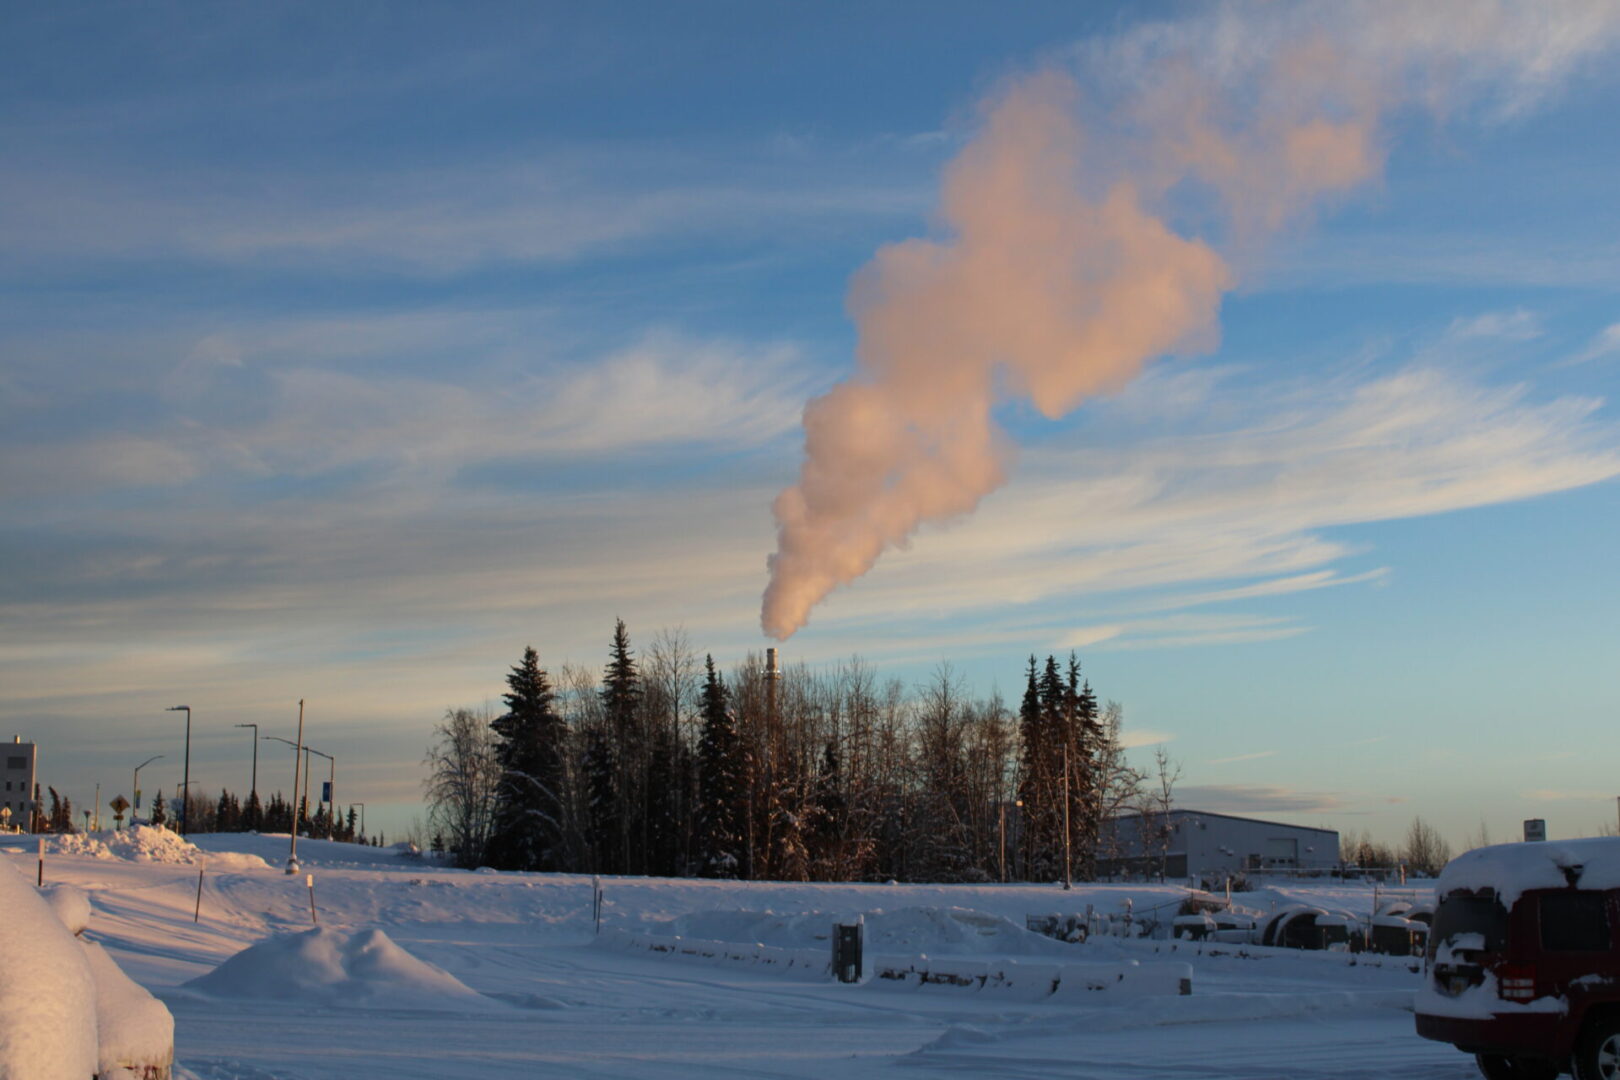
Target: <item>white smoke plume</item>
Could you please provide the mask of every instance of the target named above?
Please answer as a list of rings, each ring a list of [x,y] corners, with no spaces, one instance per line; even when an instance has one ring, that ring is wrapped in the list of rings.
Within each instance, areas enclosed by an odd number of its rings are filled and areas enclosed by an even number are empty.
[[[1006,479],[1012,449],[992,413],[1005,400],[1026,399],[1048,418],[1061,418],[1090,396],[1118,389],[1156,357],[1210,350],[1218,342],[1220,301],[1270,235],[1308,216],[1324,199],[1374,180],[1382,171],[1387,120],[1396,109],[1414,104],[1442,117],[1468,111],[1506,118],[1531,108],[1620,36],[1620,5],[1599,0],[1527,4],[1504,0],[1367,3],[1232,5],[1190,22],[1151,25],[1077,50],[1074,59],[1013,81],[982,104],[982,128],[944,171],[939,237],[887,245],[853,278],[847,303],[858,328],[857,373],[805,408],[806,453],[799,480],[773,503],[779,537],[763,602],[762,627],[774,639],[789,638],[830,591],[864,574],[888,548],[906,544],[920,525],[965,515]]]

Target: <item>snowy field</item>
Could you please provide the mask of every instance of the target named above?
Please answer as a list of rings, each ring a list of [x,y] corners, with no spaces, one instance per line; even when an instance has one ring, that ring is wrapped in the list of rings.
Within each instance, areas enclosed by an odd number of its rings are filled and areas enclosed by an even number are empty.
[[[607,878],[603,936],[594,934],[589,877],[456,871],[357,846],[301,840],[298,854],[313,877],[321,933],[313,934],[306,878],[285,876],[286,836],[200,835],[200,852],[175,838],[134,844],[106,836],[53,841],[45,877],[86,889],[95,907],[87,936],[101,942],[132,977],[165,1001],[175,1017],[177,1078],[381,1080],[477,1077],[860,1077],[963,1076],[1103,1078],[1465,1078],[1477,1076],[1470,1058],[1412,1033],[1411,1001],[1418,979],[1402,961],[1356,962],[1349,955],[1110,939],[1070,946],[1023,930],[1026,914],[1060,913],[1170,910],[1185,890],[1155,885],[1040,886],[792,885]],[[1037,997],[994,989],[875,980],[848,987],[806,968],[671,955],[623,944],[673,936],[784,950],[823,950],[834,920],[860,913],[867,920],[867,953],[920,958],[961,969],[1042,970],[1039,965],[1186,962],[1194,974],[1190,996],[1138,996],[1110,991]],[[1238,902],[1260,913],[1298,900],[1365,914],[1374,903],[1370,886],[1304,884],[1237,895]],[[1,845],[17,870],[34,878],[34,846]],[[199,867],[204,875],[200,922],[193,923]]]

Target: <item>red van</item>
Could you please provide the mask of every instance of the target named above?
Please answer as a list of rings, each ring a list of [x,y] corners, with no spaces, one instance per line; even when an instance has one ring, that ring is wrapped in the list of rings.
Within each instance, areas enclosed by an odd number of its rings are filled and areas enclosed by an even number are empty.
[[[1425,979],[1415,1004],[1417,1034],[1472,1053],[1486,1080],[1548,1080],[1569,1071],[1579,1080],[1620,1080],[1620,901],[1620,837],[1572,841],[1507,844],[1469,851],[1448,864],[1437,884],[1438,901],[1427,946]]]

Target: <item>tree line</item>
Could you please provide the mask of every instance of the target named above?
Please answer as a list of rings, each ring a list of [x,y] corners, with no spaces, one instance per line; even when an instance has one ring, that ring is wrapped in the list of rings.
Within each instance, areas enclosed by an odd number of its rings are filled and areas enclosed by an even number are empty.
[[[1104,822],[1123,809],[1151,810],[1169,790],[1149,789],[1147,775],[1129,765],[1120,743],[1121,707],[1098,701],[1075,656],[1029,660],[1016,713],[995,697],[975,697],[947,664],[911,691],[855,658],[821,674],[800,664],[778,672],[753,653],[727,673],[697,654],[680,632],[663,632],[638,656],[622,619],[616,623],[602,673],[567,664],[553,678],[530,647],[509,671],[500,709],[451,708],[435,728],[425,759],[430,834],[460,865],[507,869],[785,880],[1040,880],[1089,875],[1112,853]]]
[[[226,788],[217,799],[190,794],[183,809],[187,833],[246,832],[291,833],[295,806],[278,790],[262,803],[257,792],[251,792],[245,801]],[[358,827],[356,810],[351,806],[346,814],[337,813],[325,803],[318,803],[312,814],[305,799],[298,815],[299,834],[310,838],[378,845],[384,840],[380,834],[368,838]],[[48,808],[37,812],[32,832],[66,834],[80,831],[73,821],[73,802],[50,786]],[[151,802],[148,821],[150,825],[179,830],[183,806],[178,795],[166,799],[159,788]]]

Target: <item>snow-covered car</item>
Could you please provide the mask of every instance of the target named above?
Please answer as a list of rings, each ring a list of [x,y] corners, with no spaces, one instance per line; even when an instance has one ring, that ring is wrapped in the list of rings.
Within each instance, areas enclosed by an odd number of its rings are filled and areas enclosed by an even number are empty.
[[[1473,850],[1450,862],[1437,883],[1438,902],[1429,936],[1426,978],[1415,1004],[1417,1034],[1471,1052],[1487,1080],[1548,1080],[1568,1070],[1579,1080],[1620,1079],[1620,956],[1615,929],[1620,922],[1620,837],[1568,841],[1507,844]]]

